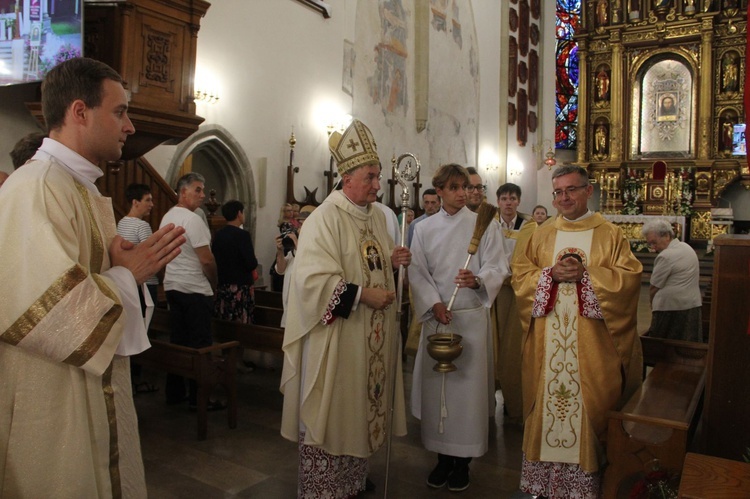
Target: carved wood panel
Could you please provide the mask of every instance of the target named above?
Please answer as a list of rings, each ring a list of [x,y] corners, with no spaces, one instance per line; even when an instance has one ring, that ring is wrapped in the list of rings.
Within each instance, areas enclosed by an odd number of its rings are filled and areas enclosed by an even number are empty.
[[[528,118],[528,104],[526,90],[524,89],[519,89],[517,95],[517,112],[518,116],[517,133],[517,142],[522,147],[526,145],[528,138],[527,122]]]
[[[519,82],[522,84],[526,84],[528,77],[528,68],[526,62],[527,61],[520,61],[518,65],[518,74]]]
[[[521,56],[527,56],[529,48],[529,7],[528,0],[520,0],[519,9],[519,38],[518,43]]]
[[[538,99],[538,89],[539,67],[539,58],[536,50],[532,49],[529,54],[529,82],[528,86],[529,98],[529,104],[536,107]]]
[[[517,90],[517,77],[516,73],[517,69],[518,53],[518,48],[516,38],[513,36],[509,36],[509,48],[508,85],[509,97],[515,97]]]

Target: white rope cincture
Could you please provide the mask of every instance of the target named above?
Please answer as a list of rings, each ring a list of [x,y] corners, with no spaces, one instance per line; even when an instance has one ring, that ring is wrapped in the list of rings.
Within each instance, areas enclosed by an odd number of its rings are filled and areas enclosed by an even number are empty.
[[[442,373],[441,401],[440,404],[440,417],[439,421],[438,430],[439,434],[444,434],[444,421],[448,416],[448,412],[446,402],[446,396],[445,379],[446,373]]]

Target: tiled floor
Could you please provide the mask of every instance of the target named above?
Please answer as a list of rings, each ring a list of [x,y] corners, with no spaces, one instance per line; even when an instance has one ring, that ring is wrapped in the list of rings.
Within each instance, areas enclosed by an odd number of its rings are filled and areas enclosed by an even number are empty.
[[[168,406],[164,404],[163,387],[164,378],[162,374],[144,372],[144,377],[155,380],[161,387],[160,392],[136,395],[135,399],[140,421],[140,430],[149,496],[154,499],[169,498],[217,498],[248,497],[270,499],[296,498],[297,445],[280,437],[279,431],[283,396],[279,392],[280,369],[258,369],[254,372],[241,374],[239,384],[239,426],[234,430],[227,428],[225,412],[209,413],[208,439],[201,441],[196,440],[196,415],[183,406]],[[471,487],[463,493],[429,489],[425,484],[425,478],[436,462],[435,454],[425,451],[420,442],[419,421],[410,416],[407,437],[393,439],[389,478],[388,497],[395,498],[503,498],[519,499],[530,496],[518,492],[520,473],[522,428],[503,424],[502,395],[497,392],[498,410],[491,426],[489,453],[471,463]],[[365,498],[383,497],[385,476],[385,448],[371,459],[370,477],[377,485],[377,491],[363,494]],[[645,330],[650,321],[647,284],[642,290],[639,308],[639,331]],[[408,399],[413,363],[411,357],[404,370]]]

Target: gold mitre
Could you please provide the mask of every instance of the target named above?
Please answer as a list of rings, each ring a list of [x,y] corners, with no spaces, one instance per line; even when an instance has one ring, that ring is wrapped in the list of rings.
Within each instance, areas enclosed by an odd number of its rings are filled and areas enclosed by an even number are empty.
[[[330,151],[337,163],[338,174],[342,175],[360,166],[373,163],[379,164],[379,157],[377,153],[376,145],[371,132],[368,127],[355,118],[343,134],[334,131],[329,138],[329,147]]]

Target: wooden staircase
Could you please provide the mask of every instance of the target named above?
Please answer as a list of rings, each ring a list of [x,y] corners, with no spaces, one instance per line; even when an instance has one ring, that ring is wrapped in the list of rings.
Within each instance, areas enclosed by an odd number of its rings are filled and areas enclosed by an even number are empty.
[[[96,184],[102,194],[112,198],[115,217],[118,221],[129,212],[129,204],[125,197],[125,191],[127,186],[132,183],[141,183],[149,186],[153,195],[154,206],[150,215],[144,219],[151,225],[153,231],[157,230],[161,220],[165,213],[177,203],[176,193],[146,159],[142,157],[132,160],[109,164],[103,168],[104,175],[97,180]]]

